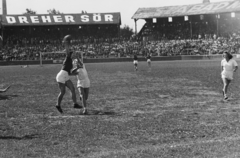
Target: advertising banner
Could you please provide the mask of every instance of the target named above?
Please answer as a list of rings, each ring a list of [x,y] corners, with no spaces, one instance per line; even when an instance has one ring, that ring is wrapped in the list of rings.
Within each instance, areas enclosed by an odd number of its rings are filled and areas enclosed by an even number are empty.
[[[2,15],[2,23],[4,26],[9,25],[17,25],[15,26],[23,25],[21,26],[28,25],[66,25],[70,24],[72,25],[76,24],[77,25],[96,24],[121,24],[121,18],[120,13],[88,13],[84,14],[58,14],[54,15],[50,14],[46,14],[26,15]]]

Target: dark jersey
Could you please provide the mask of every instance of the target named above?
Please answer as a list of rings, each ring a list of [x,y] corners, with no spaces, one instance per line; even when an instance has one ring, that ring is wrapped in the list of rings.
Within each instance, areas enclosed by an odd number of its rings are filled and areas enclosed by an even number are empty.
[[[71,69],[73,68],[72,59],[71,57],[66,57],[64,61],[63,62],[62,70],[64,70],[68,72],[70,74]]]
[[[133,60],[138,60],[137,54],[136,56],[135,54]]]
[[[151,59],[151,56],[149,55],[145,58],[147,59]]]

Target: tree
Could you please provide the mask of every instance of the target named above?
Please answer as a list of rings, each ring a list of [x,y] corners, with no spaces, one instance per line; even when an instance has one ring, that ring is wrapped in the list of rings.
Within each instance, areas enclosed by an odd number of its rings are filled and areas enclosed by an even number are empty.
[[[120,28],[120,37],[129,38],[134,34],[133,29],[126,25],[125,24],[123,28]]]
[[[46,11],[50,14],[64,14],[59,11],[53,8],[54,9],[50,9]]]
[[[37,14],[37,12],[27,8],[25,13],[23,13],[24,15],[29,14]]]

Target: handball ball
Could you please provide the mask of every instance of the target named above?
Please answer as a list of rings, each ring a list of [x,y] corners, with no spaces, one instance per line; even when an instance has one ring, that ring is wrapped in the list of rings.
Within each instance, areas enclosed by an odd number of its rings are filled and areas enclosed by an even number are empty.
[[[63,44],[65,42],[70,43],[71,39],[71,35],[66,35],[63,39]]]

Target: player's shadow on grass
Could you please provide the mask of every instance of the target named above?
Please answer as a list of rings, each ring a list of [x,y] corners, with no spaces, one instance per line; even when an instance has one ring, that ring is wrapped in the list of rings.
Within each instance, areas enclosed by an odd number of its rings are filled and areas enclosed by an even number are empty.
[[[9,100],[14,97],[18,97],[18,95],[0,95],[0,100]]]
[[[18,137],[19,136],[1,136],[0,134],[0,140],[29,140],[37,138],[39,138],[39,135],[37,134],[29,134],[31,135],[26,135]]]
[[[113,111],[109,111],[99,110],[88,110],[87,114],[82,114],[81,112],[81,115],[108,115],[115,116],[119,116],[120,114]]]

